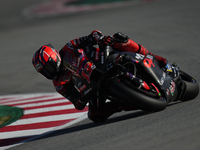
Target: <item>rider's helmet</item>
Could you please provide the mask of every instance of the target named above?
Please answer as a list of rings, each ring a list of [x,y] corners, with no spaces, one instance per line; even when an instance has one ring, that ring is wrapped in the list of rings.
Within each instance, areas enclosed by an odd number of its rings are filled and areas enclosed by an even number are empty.
[[[39,50],[35,51],[37,52],[33,55],[32,63],[35,68],[37,71],[48,79],[54,80],[55,79],[56,79],[58,73],[60,68],[61,60],[59,53],[57,50],[55,50],[51,44],[50,44],[42,46]]]

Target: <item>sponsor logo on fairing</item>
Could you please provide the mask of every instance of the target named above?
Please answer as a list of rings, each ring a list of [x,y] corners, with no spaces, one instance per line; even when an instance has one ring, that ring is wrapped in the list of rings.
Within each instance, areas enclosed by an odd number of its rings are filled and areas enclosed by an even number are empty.
[[[145,56],[138,53],[137,52],[135,58],[139,60],[142,60],[144,57]]]
[[[166,67],[168,72],[172,72],[172,69],[170,64],[167,64]]]
[[[174,82],[172,80],[171,83],[169,84],[171,84],[169,88],[170,91],[172,96],[174,95],[175,87],[176,86]]]
[[[170,93],[168,89],[166,89],[166,94],[169,95],[170,95]]]
[[[153,60],[153,56],[151,55],[150,55],[145,56],[149,59]]]
[[[152,59],[145,58],[143,61],[145,67],[150,68],[153,66],[154,67],[156,66],[154,65]]]

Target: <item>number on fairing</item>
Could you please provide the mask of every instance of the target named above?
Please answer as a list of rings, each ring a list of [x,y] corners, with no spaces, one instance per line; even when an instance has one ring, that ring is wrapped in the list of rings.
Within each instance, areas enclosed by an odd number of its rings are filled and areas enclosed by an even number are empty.
[[[144,57],[145,56],[137,53],[136,54],[135,58],[139,60],[142,60]]]

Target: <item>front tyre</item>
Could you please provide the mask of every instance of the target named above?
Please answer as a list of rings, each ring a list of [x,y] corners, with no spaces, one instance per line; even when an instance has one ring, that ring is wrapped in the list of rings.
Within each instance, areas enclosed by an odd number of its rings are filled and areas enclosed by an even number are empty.
[[[113,79],[109,82],[108,87],[109,91],[119,99],[121,99],[129,103],[134,105],[143,110],[148,111],[159,111],[164,110],[167,106],[167,101],[163,98],[157,98],[151,97],[147,95],[141,93],[132,89],[119,81],[116,77],[115,79]]]
[[[180,74],[182,81],[183,79],[184,87],[184,91],[181,97],[181,101],[185,101],[194,99],[198,96],[199,92],[199,86],[196,80],[192,77],[186,73],[180,70]]]

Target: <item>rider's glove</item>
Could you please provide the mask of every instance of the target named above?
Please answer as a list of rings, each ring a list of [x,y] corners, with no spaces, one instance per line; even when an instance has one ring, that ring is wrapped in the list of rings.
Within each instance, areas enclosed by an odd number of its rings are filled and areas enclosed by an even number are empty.
[[[119,32],[117,34],[116,32],[113,36],[114,38],[116,43],[124,43],[128,42],[129,38],[126,34]]]
[[[111,46],[113,44],[114,40],[115,39],[111,36],[105,36],[97,42],[99,43],[97,44],[102,45],[107,45],[107,44]]]
[[[88,37],[88,42],[92,44],[97,44],[102,37],[103,39],[103,36],[102,32],[98,30],[93,30],[95,31],[92,31],[90,35]]]

